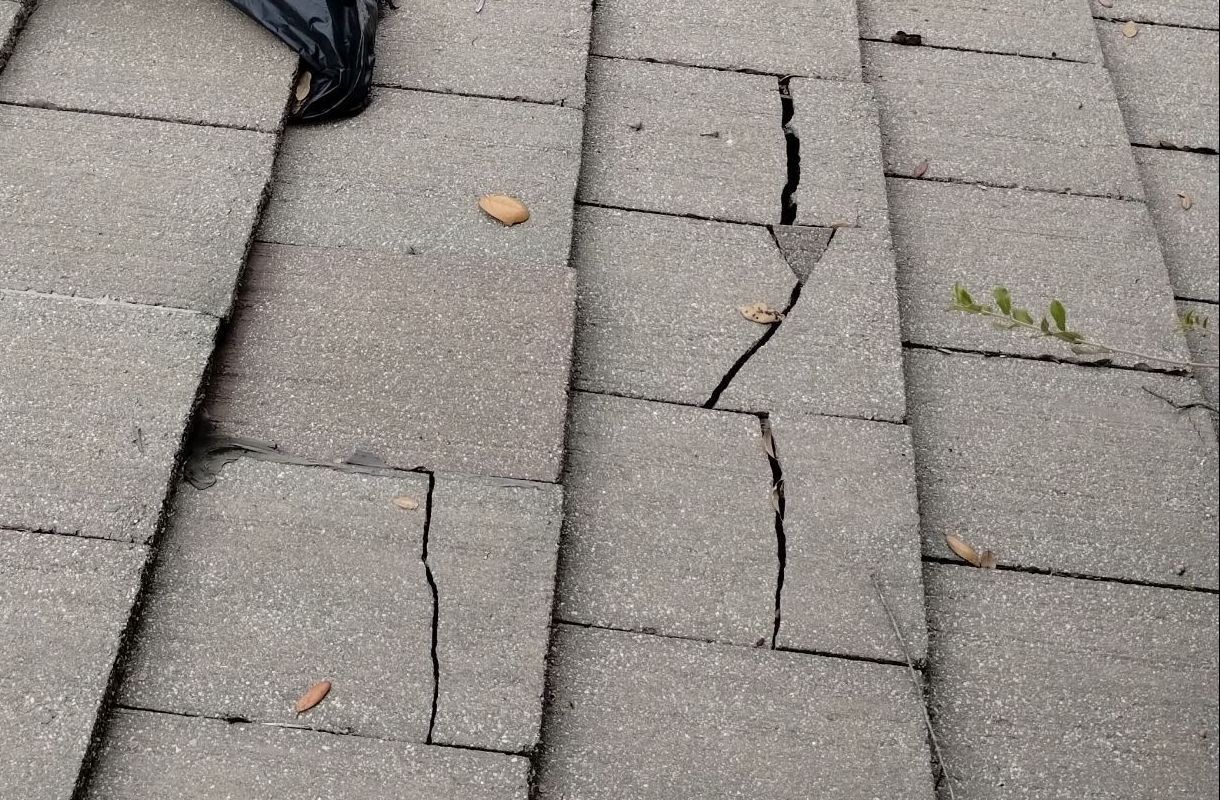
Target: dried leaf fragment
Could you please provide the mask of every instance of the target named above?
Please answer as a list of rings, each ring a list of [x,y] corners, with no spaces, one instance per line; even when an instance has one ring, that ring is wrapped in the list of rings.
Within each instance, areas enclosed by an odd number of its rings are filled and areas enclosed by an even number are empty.
[[[764,303],[759,302],[746,305],[739,308],[741,315],[748,320],[761,324],[768,325],[776,323],[783,318],[783,313]]]
[[[1178,192],[1177,195],[1179,199],[1179,204],[1183,210],[1189,210],[1193,205],[1193,198],[1188,193],[1182,192]]]
[[[299,715],[308,711],[318,705],[328,694],[332,687],[332,683],[328,679],[312,684],[306,691],[296,702],[294,708],[296,713]]]
[[[915,167],[912,173],[912,178],[921,178],[926,174],[929,168],[929,163],[927,160],[923,160]]]
[[[998,565],[998,559],[992,550],[984,550],[979,556],[979,563],[977,566],[983,569],[995,569]]]
[[[776,457],[774,445],[773,435],[769,427],[764,427],[762,434],[762,446],[764,451],[769,457],[773,459]]]
[[[1129,20],[1122,25],[1121,32],[1124,37],[1129,39],[1137,36],[1139,30],[1137,24],[1133,21]]]
[[[294,112],[300,110],[308,96],[310,92],[311,88],[312,75],[309,71],[302,69],[298,76],[293,90],[292,107]]]
[[[403,495],[394,497],[391,502],[396,506],[401,509],[409,511],[415,510],[419,508],[419,501],[409,496]]]
[[[946,543],[951,550],[964,561],[976,567],[981,566],[981,558],[979,554],[970,544],[960,537],[954,534],[945,534],[945,539]]]
[[[919,34],[905,32],[900,30],[891,35],[890,41],[899,45],[914,46],[918,46],[922,45],[922,36]]]
[[[526,222],[530,217],[529,211],[523,202],[513,196],[498,194],[489,194],[480,198],[478,202],[479,207],[490,216],[506,226],[510,226]]]

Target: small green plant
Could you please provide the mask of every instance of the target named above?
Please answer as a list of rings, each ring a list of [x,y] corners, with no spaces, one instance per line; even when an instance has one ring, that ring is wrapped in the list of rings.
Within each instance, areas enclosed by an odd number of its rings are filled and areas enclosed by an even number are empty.
[[[992,290],[992,302],[986,303],[977,301],[963,284],[958,283],[953,286],[952,303],[948,310],[989,318],[997,328],[1012,330],[1022,329],[1031,331],[1035,338],[1053,338],[1063,342],[1076,355],[1122,354],[1147,361],[1176,365],[1193,369],[1218,369],[1218,364],[1186,361],[1156,356],[1111,346],[1091,338],[1080,331],[1070,328],[1068,310],[1059,299],[1052,300],[1045,314],[1037,322],[1029,310],[1015,305],[1010,292],[1006,287],[998,286]],[[1208,317],[1193,311],[1178,314],[1178,328],[1183,331],[1210,331]]]

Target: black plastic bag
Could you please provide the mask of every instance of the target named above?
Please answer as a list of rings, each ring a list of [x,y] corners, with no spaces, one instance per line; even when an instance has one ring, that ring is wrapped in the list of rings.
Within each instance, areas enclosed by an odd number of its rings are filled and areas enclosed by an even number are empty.
[[[379,0],[229,0],[233,5],[258,22],[298,53],[305,67],[311,73],[308,94],[294,106],[292,116],[299,120],[314,121],[357,114],[367,106],[372,83],[374,60],[374,43],[379,10]]]

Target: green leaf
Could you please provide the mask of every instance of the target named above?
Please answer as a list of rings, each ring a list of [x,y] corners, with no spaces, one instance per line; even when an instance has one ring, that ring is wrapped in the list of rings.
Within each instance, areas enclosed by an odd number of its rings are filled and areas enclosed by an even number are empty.
[[[1034,323],[1033,319],[1028,310],[1019,308],[1012,311],[1011,315],[1014,320],[1027,325],[1033,325]]]
[[[993,289],[993,297],[997,306],[1003,314],[1008,315],[1012,314],[1012,301],[1010,293],[1008,289],[1002,286],[998,286]]]
[[[1079,343],[1084,338],[1080,333],[1072,331],[1060,331],[1051,334],[1056,338],[1068,343],[1073,344]]]
[[[1051,335],[1051,331],[1049,322],[1047,318],[1043,316],[1040,323],[1040,329],[1043,334],[1047,335]]]
[[[977,305],[965,286],[958,285],[958,289],[957,289],[960,300],[960,302],[964,305],[972,307],[977,307]]]
[[[1067,312],[1065,306],[1057,299],[1051,301],[1050,308],[1050,313],[1060,331],[1067,331]]]

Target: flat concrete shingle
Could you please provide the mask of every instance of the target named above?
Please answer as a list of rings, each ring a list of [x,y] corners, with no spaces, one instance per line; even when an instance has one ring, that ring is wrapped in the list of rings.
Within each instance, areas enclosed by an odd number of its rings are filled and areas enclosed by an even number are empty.
[[[566,483],[568,496],[555,616],[564,620],[748,645],[770,642],[774,624],[775,585],[779,566],[774,512],[770,499],[772,476],[762,441],[759,421],[752,416],[580,393],[573,400]]]
[[[1123,584],[929,564],[925,573],[931,630],[930,695],[937,735],[957,796],[989,800],[1022,800],[1055,797],[1195,799],[1205,796],[1217,783],[1217,596]]]
[[[272,193],[259,235],[261,239],[285,244],[460,256],[473,262],[558,265],[566,264],[571,236],[571,207],[580,155],[581,113],[574,109],[392,89],[375,89],[371,106],[355,118],[291,129],[284,138]],[[517,196],[531,209],[530,221],[507,229],[477,208],[478,198],[490,192]]]
[[[786,161],[778,81],[772,77],[594,57],[589,64],[589,93],[579,197],[584,202],[642,210],[764,224],[780,222],[781,193],[786,181]]]
[[[1220,315],[1216,304],[1201,303],[1188,301],[1179,301],[1178,308],[1180,313],[1192,312],[1207,318],[1209,322],[1207,329],[1187,332],[1186,336],[1194,361],[1214,364],[1220,361],[1220,344],[1216,332],[1220,323]],[[1204,398],[1215,408],[1220,407],[1220,373],[1215,369],[1197,369],[1196,375],[1201,386]]]
[[[555,576],[555,562],[563,504],[560,486],[490,479],[437,476],[429,529],[429,562],[439,599],[437,647],[440,681],[432,742],[514,752],[528,752],[536,745],[542,714],[542,698]]]
[[[425,466],[459,472],[547,480],[557,479],[562,450],[575,280],[566,267],[488,266],[452,257],[412,258],[350,250],[261,245],[253,253],[239,311],[223,354],[207,410],[223,431],[278,443],[284,451],[327,461],[346,458],[356,449],[366,449],[398,468]]]
[[[0,105],[0,206],[6,210],[0,221],[0,287],[96,297],[114,297],[135,302],[189,308],[221,316],[227,311],[271,170],[276,139],[271,134]]]
[[[42,534],[33,534],[0,529],[0,658],[0,701],[6,710],[0,723],[0,797],[27,800],[62,800],[72,795],[137,591],[145,553],[144,547]]]
[[[979,549],[993,549],[1001,564],[1097,576],[1211,588],[1217,587],[1217,466],[1215,436],[1203,410],[1179,411],[1151,391],[1180,404],[1201,400],[1195,380],[1131,371],[917,351],[908,351],[907,361],[925,556],[953,557],[942,539],[945,532],[960,535]]]
[[[1220,230],[1216,223],[1220,208],[1220,172],[1216,155],[1134,147],[1133,151],[1143,179],[1149,208],[1158,233],[1165,260],[1176,295],[1215,302],[1220,299],[1216,268],[1220,258]],[[1184,208],[1183,193],[1189,198],[1189,208]]]
[[[923,608],[919,523],[910,432],[904,425],[826,417],[807,417],[782,413],[772,416],[775,446],[783,470],[785,563],[778,646],[786,648],[891,660],[922,662],[926,651],[926,629]],[[898,621],[904,642],[895,637],[886,604]]]
[[[122,704],[194,715],[283,723],[298,722],[293,703],[316,681],[332,680],[332,693],[302,720],[312,726],[409,741],[425,741],[432,704],[433,678],[431,648],[433,603],[421,556],[428,482],[425,476],[347,474],[320,467],[288,466],[242,458],[222,469],[214,486],[202,491],[185,484],[177,494],[168,529],[160,545],[121,693]],[[391,501],[402,494],[417,499],[420,509],[406,512]]]
[[[585,70],[591,17],[590,0],[529,0],[523,3],[485,3],[476,15],[472,5],[442,0],[427,0],[383,13],[377,29],[375,81],[382,85],[518,99],[580,107],[583,103]]]
[[[144,0],[138,3],[110,0],[82,3],[71,0],[45,0],[31,16],[13,58],[0,79],[0,100],[22,104],[240,127],[269,131],[277,129],[286,109],[298,61],[296,54],[256,23],[229,4],[206,0]]]
[[[592,52],[600,56],[665,61],[707,67],[859,81],[860,71],[856,6],[849,0],[840,0],[814,5],[783,0],[753,4],[727,5],[708,0],[687,0],[681,3],[661,3],[656,0],[600,0],[595,9]]]
[[[904,667],[562,626],[557,631],[552,652],[546,744],[538,757],[537,796],[542,799],[631,800],[753,798],[806,800],[814,786],[819,796],[859,800],[879,797],[930,800],[933,796],[920,704]]]
[[[220,798],[326,798],[330,800],[362,800],[390,795],[397,800],[436,800],[454,798],[465,800],[527,800],[529,762],[522,758],[498,754],[458,750],[307,731],[123,710],[114,713],[85,797],[89,800],[216,800]]]
[[[1213,0],[1112,0],[1108,7],[1097,0],[1090,0],[1093,17],[1125,21],[1130,20],[1180,26],[1215,29],[1220,27],[1220,5]]]
[[[139,542],[147,542],[155,531],[180,444],[213,341],[216,321],[194,313],[0,291],[0,400],[0,525],[9,527]]]
[[[1017,190],[898,179],[890,181],[892,230],[899,259],[899,282],[905,340],[920,344],[1005,353],[1096,360],[1099,356],[1074,356],[1066,343],[1050,338],[1032,338],[1027,330],[998,330],[986,318],[948,311],[954,284],[961,281],[980,302],[992,302],[992,288],[1003,285],[1011,291],[1015,305],[1029,309],[1036,322],[1056,297],[1067,306],[1069,327],[1109,345],[1163,358],[1187,358],[1186,346],[1174,323],[1173,293],[1148,212],[1142,203]],[[1106,357],[1124,365],[1148,359],[1109,353]]]
[[[772,336],[743,366],[721,396],[716,407],[750,411],[788,410],[792,412],[828,414],[900,421],[906,416],[893,255],[886,232],[839,228],[809,278],[804,292]]]
[[[787,304],[797,280],[765,228],[583,206],[578,209],[572,263],[577,266],[578,302],[574,384],[581,389],[699,405],[706,403],[721,380],[764,332],[765,328],[742,317],[739,308],[759,301],[781,311]]]
[[[1220,78],[1217,74],[1217,53],[1220,34],[1210,31],[1151,25],[1137,26],[1137,35],[1129,39],[1121,33],[1121,23],[1097,21],[1098,35],[1126,123],[1131,142],[1154,146],[1163,144],[1183,148],[1220,149],[1220,122],[1217,117],[1220,104]]]
[[[872,43],[863,44],[864,76],[874,87],[881,108],[882,138],[887,173],[910,176],[926,160],[926,177],[1106,196],[1142,197],[1142,193],[1109,75],[1101,65]]]

